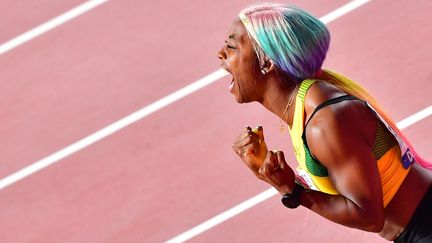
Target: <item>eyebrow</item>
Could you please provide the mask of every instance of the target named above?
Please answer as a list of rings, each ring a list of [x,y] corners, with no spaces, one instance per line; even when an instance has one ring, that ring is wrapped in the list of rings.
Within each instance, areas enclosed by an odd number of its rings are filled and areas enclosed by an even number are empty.
[[[237,40],[236,36],[233,34],[232,34],[228,36],[228,38],[233,40]]]

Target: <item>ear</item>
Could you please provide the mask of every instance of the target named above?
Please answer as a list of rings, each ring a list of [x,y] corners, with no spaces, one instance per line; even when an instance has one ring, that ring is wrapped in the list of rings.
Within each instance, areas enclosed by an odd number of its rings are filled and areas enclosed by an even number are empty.
[[[275,68],[274,63],[267,57],[266,56],[261,64],[261,71],[263,75],[264,75],[274,70]]]

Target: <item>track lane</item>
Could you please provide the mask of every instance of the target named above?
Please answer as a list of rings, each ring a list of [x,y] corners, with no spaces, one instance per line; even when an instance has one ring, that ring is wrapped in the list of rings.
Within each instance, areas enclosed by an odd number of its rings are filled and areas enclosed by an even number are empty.
[[[11,39],[34,27],[40,23],[44,22],[55,16],[68,10],[86,1],[84,0],[64,0],[60,1],[44,0],[35,0],[31,1],[19,0],[2,0],[0,3],[1,14],[0,15],[0,21],[2,27],[0,31],[0,44]]]
[[[428,3],[424,2],[417,5],[406,6],[402,3],[392,5],[383,1],[375,2],[366,5],[361,11],[356,11],[347,16],[347,20],[339,21],[329,24],[334,42],[326,65],[341,67],[338,71],[343,72],[368,87],[375,96],[389,111],[396,121],[404,118],[415,110],[418,111],[429,106],[432,102],[427,93],[432,86],[428,80],[430,72],[425,70],[432,64],[428,57],[432,47],[424,42],[424,38],[414,38],[410,35],[416,26],[421,37],[430,33],[423,29],[426,20],[422,14],[426,14]],[[205,242],[211,239],[216,241],[227,240],[239,241],[243,237],[245,241],[252,240],[258,242],[271,240],[276,232],[285,232],[285,225],[273,225],[274,219],[282,222],[285,218],[267,216],[255,217],[257,225],[251,227],[250,231],[246,225],[250,225],[251,217],[260,214],[252,211],[259,210],[258,206],[235,218],[221,225],[212,230],[197,237],[196,242]],[[335,242],[345,242],[349,237],[355,242],[375,242],[380,241],[375,235],[349,230],[335,238]],[[413,140],[419,153],[430,160],[431,156],[428,146],[431,137],[421,136],[427,138],[422,143],[418,142],[418,135],[409,133],[408,136]],[[314,239],[319,237],[320,231],[308,237],[311,233],[304,228],[299,230],[295,230],[296,234],[287,233],[289,238],[297,234],[305,237],[303,242],[314,242]],[[308,222],[312,228],[322,228],[324,221],[317,218],[317,221],[301,219],[300,223]],[[397,24],[397,33],[394,24],[384,20],[393,19],[397,16],[403,19],[409,19],[412,21]],[[347,43],[347,37],[352,35],[355,29],[368,34],[364,35]],[[333,228],[329,226],[329,232],[343,230],[340,226]],[[370,29],[374,22],[382,28]],[[412,72],[410,80],[408,86],[406,81],[407,75]],[[270,227],[272,228],[268,234],[261,232]],[[430,117],[419,124],[430,123]],[[411,47],[419,45],[420,49],[415,50]],[[401,60],[400,55],[410,56]],[[396,32],[399,40],[394,40]],[[411,91],[412,97],[406,97]],[[276,236],[274,242],[280,241]],[[355,57],[360,57],[360,63]],[[395,68],[402,71],[398,73]],[[365,52],[370,47],[371,51]],[[403,52],[410,49],[409,53]],[[339,45],[341,50],[337,52]],[[241,233],[236,234],[237,230]],[[380,80],[379,84],[376,80]]]
[[[364,6],[364,10],[353,12],[342,21],[333,22],[330,27],[332,36],[329,57],[340,55],[340,59],[329,58],[326,63],[326,67],[333,67],[365,85],[394,119],[398,121],[408,116],[413,112],[426,108],[432,104],[432,100],[424,90],[431,90],[432,86],[432,61],[429,57],[429,53],[432,53],[432,47],[426,40],[431,37],[432,22],[425,18],[432,6],[432,1],[422,0],[409,4],[403,1],[386,1],[374,1]]]
[[[240,8],[246,5],[246,1],[216,3],[212,1],[202,1],[194,7],[200,11],[193,11],[189,6],[173,1],[168,9],[165,3],[152,3],[133,0],[111,1],[87,14],[76,19],[0,57],[0,71],[5,82],[0,83],[0,105],[5,108],[1,110],[1,117],[9,117],[0,128],[0,153],[4,156],[1,160],[0,177],[6,176],[82,138],[119,119],[215,70],[218,64],[215,53],[221,45],[232,18]],[[343,1],[335,1],[320,9],[314,6],[313,11],[320,15],[335,8]],[[175,21],[166,22],[174,16],[183,16]],[[309,2],[305,6],[314,5]]]
[[[222,81],[147,119],[82,152],[67,159],[62,163],[46,170],[0,193],[0,197],[6,199],[2,208],[8,207],[11,212],[0,211],[1,215],[12,216],[13,212],[23,211],[38,223],[37,228],[24,222],[25,218],[21,216],[10,222],[2,222],[2,229],[9,230],[5,237],[22,237],[27,239],[70,242],[93,240],[102,240],[106,242],[132,241],[140,243],[141,239],[160,241],[203,220],[208,218],[258,192],[264,190],[266,186],[254,180],[241,163],[231,152],[229,148],[233,138],[243,126],[254,122],[263,124],[270,135],[272,147],[288,149],[287,135],[278,134],[278,121],[261,109],[252,105],[236,106],[227,91],[228,82]],[[32,227],[28,236],[11,235],[22,229],[26,229]],[[337,65],[343,65],[344,59],[339,55]],[[58,235],[47,235],[53,229],[58,230]],[[161,137],[165,138],[156,144],[151,141]],[[204,110],[197,111],[198,104],[205,106]],[[212,141],[217,147],[213,148],[206,141]],[[178,173],[184,171],[184,167],[191,168],[187,173]],[[60,217],[64,220],[61,223],[55,220]],[[216,114],[221,110],[226,112],[222,114]],[[209,159],[212,163],[203,163]],[[180,164],[171,161],[185,162]]]

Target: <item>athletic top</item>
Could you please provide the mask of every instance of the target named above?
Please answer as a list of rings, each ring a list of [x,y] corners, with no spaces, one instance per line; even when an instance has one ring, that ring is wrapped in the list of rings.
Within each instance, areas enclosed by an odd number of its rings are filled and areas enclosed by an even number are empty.
[[[317,106],[307,122],[305,123],[304,101],[307,91],[311,85],[318,80],[305,80],[302,83],[297,94],[294,115],[293,125],[290,132],[296,157],[298,162],[297,175],[297,181],[307,188],[316,190],[335,195],[339,193],[334,187],[330,180],[327,168],[322,165],[311,153],[308,146],[305,133],[307,125],[314,115],[321,109],[327,106],[341,102],[351,100],[358,100],[368,105],[367,102],[350,95],[345,95],[332,99],[328,100]],[[385,122],[381,117],[377,115],[379,120],[376,133],[375,144],[373,150],[373,154],[377,161],[379,173],[381,178],[384,206],[387,206],[399,188],[411,168],[411,164],[405,167],[401,160],[401,150],[398,143],[393,139],[387,135],[386,130]]]

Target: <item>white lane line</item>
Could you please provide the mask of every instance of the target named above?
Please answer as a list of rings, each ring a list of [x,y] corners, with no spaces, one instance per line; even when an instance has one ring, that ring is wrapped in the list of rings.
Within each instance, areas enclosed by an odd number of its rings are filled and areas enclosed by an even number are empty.
[[[432,105],[428,107],[406,118],[397,123],[399,129],[404,129],[423,119],[424,119],[432,114]]]
[[[223,222],[256,205],[270,198],[278,193],[274,188],[270,188],[266,190],[249,199],[210,219],[189,230],[178,236],[166,241],[166,243],[172,243],[183,242],[192,238]]]
[[[227,71],[220,69],[174,92],[127,116],[78,141],[61,150],[50,155],[0,180],[0,190],[50,165],[55,163],[68,156],[96,142],[145,117],[159,110],[212,83],[227,75]]]
[[[48,156],[0,180],[0,190],[60,160],[94,143],[127,126],[176,101],[190,94],[227,75],[224,70],[220,69],[203,78],[153,103],[130,115],[72,144],[67,147]],[[17,46],[67,21],[109,0],[91,0],[46,23],[2,45],[0,54],[12,49]],[[324,23],[328,23],[357,8],[367,2],[366,0],[354,0],[330,13],[322,17]]]
[[[320,18],[320,19],[322,22],[327,24],[334,20],[339,18],[348,13],[352,11],[369,2],[371,1],[369,0],[354,0],[342,6],[326,15]]]
[[[168,243],[183,242],[190,239],[219,224],[260,203],[270,198],[278,193],[274,188],[270,188],[265,191],[249,199],[214,217],[177,236],[165,242]],[[371,0],[360,0],[358,1],[353,1],[339,8],[320,18],[322,22],[327,24],[354,10],[370,1]],[[404,119],[397,123],[397,126],[402,130],[406,128],[431,115],[432,115],[432,105]]]
[[[172,243],[183,242],[188,240],[214,227],[231,218],[264,201],[279,193],[273,188],[269,188],[253,197],[225,211],[210,219],[175,237],[165,242],[168,243]],[[397,123],[398,128],[402,130],[410,126],[431,115],[432,115],[432,105],[404,119]]]
[[[79,16],[110,0],[90,0],[52,19],[24,33],[0,45],[0,55],[5,53],[31,40],[32,39],[37,37],[61,25],[70,20]]]
[[[203,78],[165,97],[104,128],[80,140],[75,143],[40,160],[35,162],[28,166],[0,180],[0,190],[60,160],[94,143],[131,124],[172,103],[210,84],[227,75],[224,70],[220,69]],[[23,37],[16,37],[17,41],[9,41],[13,44],[8,44],[5,46],[11,46],[4,50],[9,50],[47,31],[52,28],[89,10],[109,0],[91,0],[44,24],[22,35]],[[321,18],[323,22],[327,24],[336,19],[369,1],[363,0],[354,0],[326,15]]]

